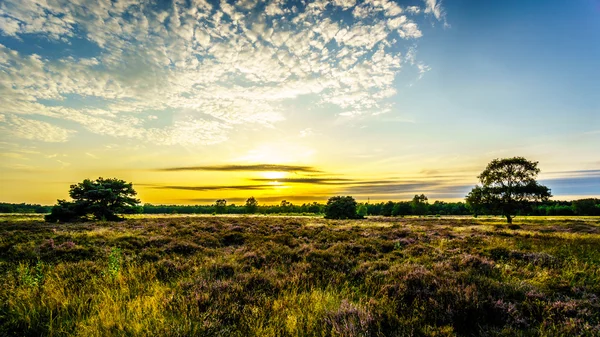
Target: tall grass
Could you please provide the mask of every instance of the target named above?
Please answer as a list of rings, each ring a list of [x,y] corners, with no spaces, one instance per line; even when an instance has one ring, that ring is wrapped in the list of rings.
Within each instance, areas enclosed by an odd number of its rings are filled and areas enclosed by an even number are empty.
[[[391,218],[374,218],[358,221],[335,221],[312,218],[227,217],[173,218],[128,219],[124,224],[105,222],[59,225],[33,221],[4,222],[0,228],[0,321],[0,335],[6,336],[341,336],[600,336],[600,225],[596,218],[546,220],[522,219],[510,228],[497,219]]]

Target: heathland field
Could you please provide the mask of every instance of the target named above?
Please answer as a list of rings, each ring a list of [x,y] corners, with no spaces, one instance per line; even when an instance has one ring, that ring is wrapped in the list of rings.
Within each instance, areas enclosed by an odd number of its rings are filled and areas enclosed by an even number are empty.
[[[166,217],[129,218],[124,223],[94,222],[74,224],[49,224],[34,218],[3,217],[0,224],[0,336],[7,336],[429,336],[600,336],[600,218],[519,218],[509,227],[499,218],[369,218],[364,220],[336,221],[313,217],[217,217]]]

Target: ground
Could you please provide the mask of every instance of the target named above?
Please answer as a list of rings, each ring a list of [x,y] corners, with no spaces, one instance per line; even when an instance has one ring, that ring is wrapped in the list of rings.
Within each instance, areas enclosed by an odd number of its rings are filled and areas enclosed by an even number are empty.
[[[0,336],[56,336],[71,335],[94,336],[510,336],[600,336],[600,218],[517,218],[510,227],[500,218],[442,217],[404,218],[373,218],[338,221],[312,217],[216,216],[178,216],[133,217],[122,223],[94,222],[75,224],[48,224],[33,216],[0,216],[0,316]]]

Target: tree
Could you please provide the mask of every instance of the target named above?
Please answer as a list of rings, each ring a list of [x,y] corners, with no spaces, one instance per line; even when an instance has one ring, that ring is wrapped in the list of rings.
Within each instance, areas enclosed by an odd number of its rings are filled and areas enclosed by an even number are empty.
[[[397,202],[399,203],[395,203],[392,211],[392,215],[395,216],[402,216],[409,215],[411,211],[411,206],[410,202]]]
[[[293,205],[292,203],[285,200],[282,200],[280,204],[280,209],[281,213],[287,213],[291,212]]]
[[[216,200],[214,208],[215,209],[215,213],[221,214],[226,212],[227,201],[224,199],[219,199],[217,200]]]
[[[349,196],[334,196],[329,199],[325,208],[325,219],[358,219],[363,217],[357,214],[357,203],[353,197]]]
[[[393,201],[389,201],[383,205],[381,211],[381,215],[385,216],[389,216],[388,217],[392,215],[394,206],[395,205]]]
[[[366,204],[363,203],[358,206],[357,213],[361,218],[364,218],[368,213],[368,209]]]
[[[253,197],[251,197],[247,199],[245,207],[246,208],[246,212],[250,214],[256,213],[256,212],[258,208],[258,201]]]
[[[58,203],[51,209],[51,213],[46,216],[45,220],[51,222],[71,222],[86,219],[88,215],[92,215],[97,221],[101,219],[115,221],[124,220],[116,214],[131,213],[135,213],[137,209],[137,205],[140,201],[134,197],[137,193],[133,188],[133,184],[114,178],[105,179],[100,177],[96,180],[87,179],[80,183],[70,186],[69,194],[73,201],[58,200]]]
[[[419,195],[415,195],[410,204],[411,208],[412,214],[417,215],[425,215],[427,211],[428,206],[429,206],[428,202],[428,198],[423,194]]]
[[[515,158],[496,159],[489,163],[486,168],[478,177],[482,186],[476,185],[470,193],[466,196],[466,201],[470,208],[477,212],[485,209],[492,212],[496,212],[506,217],[508,224],[512,223],[512,219],[519,211],[523,210],[533,202],[546,201],[551,197],[550,189],[537,183],[536,178],[540,171],[537,166],[539,162],[531,162],[522,157],[513,157]]]
[[[600,199],[590,198],[582,199],[576,200],[572,202],[572,208],[574,212],[578,215],[586,215],[591,216],[600,215]]]

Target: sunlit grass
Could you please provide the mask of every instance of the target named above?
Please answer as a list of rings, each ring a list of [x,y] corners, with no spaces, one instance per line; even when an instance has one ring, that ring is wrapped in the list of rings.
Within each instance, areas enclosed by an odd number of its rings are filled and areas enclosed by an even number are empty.
[[[597,336],[600,330],[600,225],[594,217],[553,219],[517,218],[511,228],[501,218],[441,217],[372,218],[358,221],[340,221],[311,217],[164,216],[143,218],[130,218],[120,223],[51,224],[23,219],[2,222],[0,233],[0,335],[13,336],[123,336],[410,336],[498,336],[502,335],[555,336],[566,335]]]

